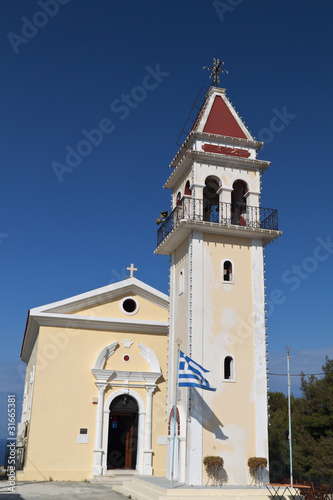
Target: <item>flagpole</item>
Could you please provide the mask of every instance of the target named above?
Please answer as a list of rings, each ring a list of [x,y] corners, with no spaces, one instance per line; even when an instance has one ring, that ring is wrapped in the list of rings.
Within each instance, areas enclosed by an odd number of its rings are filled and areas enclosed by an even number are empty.
[[[175,448],[176,432],[177,409],[177,403],[178,383],[179,369],[180,347],[180,339],[176,340],[178,348],[177,353],[176,375],[175,392],[175,397],[174,412],[173,417],[174,415],[173,436],[172,458],[171,473],[171,488],[173,488],[174,463]]]
[[[289,359],[289,355],[290,347],[288,346],[286,347],[287,353],[287,363],[288,383],[288,411],[289,431],[289,439],[290,459],[290,483],[292,487],[293,485],[293,472],[292,451],[292,444],[291,423],[291,411],[290,390],[290,374]]]

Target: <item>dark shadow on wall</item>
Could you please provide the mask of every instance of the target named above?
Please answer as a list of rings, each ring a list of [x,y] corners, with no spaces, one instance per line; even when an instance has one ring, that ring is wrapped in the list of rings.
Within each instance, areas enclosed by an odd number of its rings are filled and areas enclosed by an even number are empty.
[[[190,388],[191,394],[191,417],[201,423],[203,428],[208,431],[214,434],[216,439],[222,440],[226,440],[229,438],[222,432],[223,425],[216,415],[207,404],[196,389],[197,388]]]

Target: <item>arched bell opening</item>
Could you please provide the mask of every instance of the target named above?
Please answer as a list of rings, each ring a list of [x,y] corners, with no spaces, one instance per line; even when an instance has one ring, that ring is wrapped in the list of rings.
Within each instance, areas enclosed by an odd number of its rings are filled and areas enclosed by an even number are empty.
[[[205,181],[205,186],[203,190],[203,220],[210,222],[219,222],[219,196],[218,191],[220,187],[220,183],[219,179],[213,176],[208,176]]]
[[[135,469],[137,462],[138,425],[138,405],[136,400],[127,394],[122,394],[114,399],[110,404],[109,423],[108,445],[107,458],[107,469]]]
[[[184,195],[189,196],[191,196],[192,192],[191,194],[190,186],[190,182],[188,179],[185,185],[184,194]]]
[[[247,209],[246,204],[246,200],[245,196],[248,191],[247,185],[244,181],[240,180],[236,180],[233,184],[233,190],[231,194],[231,218],[232,224],[243,226],[246,226],[246,215]]]

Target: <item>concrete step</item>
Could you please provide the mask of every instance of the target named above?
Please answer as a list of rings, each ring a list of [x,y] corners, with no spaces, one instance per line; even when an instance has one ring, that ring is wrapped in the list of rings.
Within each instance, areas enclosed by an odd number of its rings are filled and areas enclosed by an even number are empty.
[[[132,480],[125,483],[121,485],[117,485],[113,486],[113,490],[122,494],[125,496],[134,500],[159,500],[160,496],[160,492],[157,492],[153,489],[149,488],[149,484],[142,481],[138,482],[132,479]]]
[[[269,500],[267,488],[243,487],[223,487],[219,488],[215,487],[188,487],[175,484],[172,490],[168,481],[162,478],[146,479],[134,478],[134,479],[121,485],[117,485],[113,487],[114,490],[134,500],[152,500],[191,499],[198,498],[213,500]]]
[[[94,475],[90,482],[93,483],[100,483],[109,484],[110,486],[117,485],[121,485],[125,482],[132,480],[138,473],[136,470],[125,470],[119,469],[121,470],[110,470],[106,471],[104,475]]]

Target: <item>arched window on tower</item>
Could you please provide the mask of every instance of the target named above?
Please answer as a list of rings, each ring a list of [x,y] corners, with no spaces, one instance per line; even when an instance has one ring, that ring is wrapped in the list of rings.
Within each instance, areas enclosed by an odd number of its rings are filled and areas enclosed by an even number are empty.
[[[222,264],[222,281],[224,282],[233,283],[234,281],[233,263],[229,260],[224,260]]]
[[[191,208],[191,198],[192,194],[190,188],[190,182],[191,181],[187,180],[184,191],[184,217],[186,218],[190,218]]]
[[[246,202],[246,198],[245,196],[248,191],[247,185],[244,181],[240,180],[236,180],[233,184],[233,190],[231,196],[231,216],[232,224],[242,226],[246,226],[247,211]]]
[[[174,213],[175,213],[175,220],[178,221],[181,219],[182,219],[182,211],[183,213],[182,206],[182,202],[181,204],[182,198],[180,190],[177,194],[176,201],[176,209]]]
[[[226,380],[231,381],[235,381],[235,363],[234,358],[230,355],[229,355],[224,358],[223,367],[223,378],[226,382]]]
[[[203,190],[203,220],[210,222],[219,222],[219,195],[217,192],[220,187],[220,183],[219,179],[213,176],[208,176],[205,181],[205,186]]]

